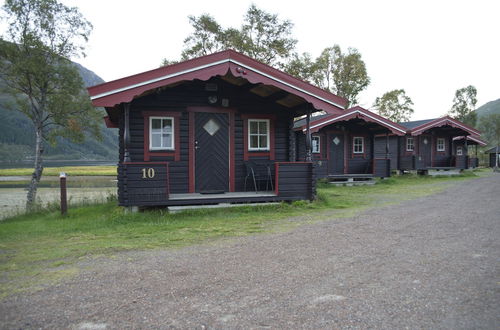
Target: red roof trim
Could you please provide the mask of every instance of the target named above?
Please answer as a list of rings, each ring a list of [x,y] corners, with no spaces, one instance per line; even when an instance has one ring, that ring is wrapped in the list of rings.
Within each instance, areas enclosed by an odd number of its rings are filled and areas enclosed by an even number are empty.
[[[149,90],[170,84],[178,81],[195,79],[206,80],[213,76],[226,74],[229,70],[235,77],[242,77],[253,83],[261,83],[270,84],[304,98],[308,102],[312,103],[316,108],[340,114],[348,102],[345,99],[307,83],[288,74],[232,50],[227,50],[221,52],[205,56],[123,78],[87,88],[94,106],[112,107],[122,102],[129,102],[135,97]]]
[[[311,132],[317,132],[322,128],[336,122],[341,121],[345,121],[354,118],[359,118],[364,120],[364,121],[377,123],[384,127],[385,127],[395,134],[401,136],[406,134],[406,129],[402,126],[389,120],[382,117],[370,111],[359,106],[354,107],[349,109],[343,114],[338,115],[336,114],[331,116],[325,117],[313,122],[310,124]],[[301,129],[305,131],[305,126],[302,126]]]
[[[109,116],[107,116],[103,117],[103,118],[105,122],[106,127],[109,128],[117,128],[119,127],[118,124],[112,121]]]
[[[488,143],[481,139],[477,136],[473,135],[470,135],[466,137],[468,141],[469,140],[475,142],[481,146],[486,146]],[[457,136],[452,139],[455,141],[464,139],[464,136]]]
[[[460,128],[469,133],[475,135],[480,136],[481,134],[479,131],[467,125],[466,125],[459,121],[448,116],[437,118],[429,122],[416,127],[408,131],[414,136],[419,135],[423,133],[424,131],[434,127],[438,127],[448,125],[456,128]]]

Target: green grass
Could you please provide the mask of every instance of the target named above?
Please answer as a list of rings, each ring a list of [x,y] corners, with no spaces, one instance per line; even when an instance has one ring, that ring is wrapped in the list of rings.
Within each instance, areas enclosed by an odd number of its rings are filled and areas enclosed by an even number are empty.
[[[16,216],[0,222],[0,272],[2,276],[0,283],[0,298],[22,291],[35,289],[78,274],[78,261],[82,258],[91,258],[95,256],[109,256],[119,251],[161,248],[172,248],[201,243],[223,238],[287,230],[305,223],[354,215],[369,207],[398,203],[402,201],[439,192],[455,182],[477,177],[474,173],[469,172],[458,177],[446,177],[438,178],[407,176],[390,178],[372,186],[338,187],[320,183],[317,190],[318,200],[312,203],[303,201],[288,204],[220,209],[208,209],[187,211],[176,214],[170,214],[160,210],[154,210],[138,213],[127,213],[113,201],[102,204],[71,208],[67,216],[63,217],[56,211],[45,210],[37,213]]]
[[[50,167],[44,168],[43,176],[59,176],[60,172],[64,172],[68,175],[73,176],[116,176],[117,172],[117,166],[66,166],[64,167]],[[0,176],[31,176],[33,172],[33,168],[16,168],[12,169],[0,169]]]

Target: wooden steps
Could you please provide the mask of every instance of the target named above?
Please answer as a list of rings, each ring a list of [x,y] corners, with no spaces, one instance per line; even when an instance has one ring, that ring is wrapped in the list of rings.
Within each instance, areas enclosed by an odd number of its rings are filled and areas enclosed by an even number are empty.
[[[375,178],[372,174],[345,174],[341,175],[331,175],[327,177],[329,184],[344,186],[365,185],[372,185],[376,183]]]
[[[430,167],[419,171],[419,174],[434,176],[443,176],[460,175],[461,171],[461,169],[460,168],[452,167]]]

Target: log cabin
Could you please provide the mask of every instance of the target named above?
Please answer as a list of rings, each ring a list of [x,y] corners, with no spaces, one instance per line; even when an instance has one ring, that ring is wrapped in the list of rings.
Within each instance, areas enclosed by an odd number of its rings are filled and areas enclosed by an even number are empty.
[[[390,155],[391,147],[389,140],[391,136],[403,136],[407,133],[405,127],[384,118],[359,106],[355,106],[340,114],[323,114],[312,118],[310,124],[310,131],[312,135],[312,157],[315,167],[317,178],[326,178],[331,182],[366,180],[375,177],[389,177],[391,173]],[[307,158],[306,141],[307,123],[305,118],[295,122],[294,126],[297,133],[297,150],[298,160]]]
[[[498,167],[496,166],[500,164],[500,145],[499,145],[485,151],[485,153],[489,155],[488,162],[489,167],[493,168]]]
[[[346,100],[232,50],[228,50],[130,76],[87,88],[94,107],[104,107],[107,114],[105,120],[107,127],[119,129],[118,193],[119,205],[133,207],[285,201],[312,199],[315,191],[315,181],[311,159],[307,157],[298,161],[296,155],[296,136],[293,128],[295,117],[306,116],[308,124],[312,113],[323,111],[333,114],[345,113]],[[310,154],[311,137],[307,134],[306,152]]]
[[[459,121],[448,116],[437,118],[399,123],[407,129],[407,134],[403,137],[398,137],[398,153],[397,168],[401,171],[415,171],[423,173],[428,173],[428,171],[459,171],[463,169],[469,168],[468,145],[472,143],[484,144],[485,142],[480,139],[480,132],[474,128],[470,127]]]
[[[483,147],[488,144],[478,136],[474,135],[470,135],[468,136],[458,136],[453,138],[453,143],[455,150],[454,150],[456,155],[459,156],[463,155],[464,151],[468,157],[468,168],[475,168],[479,167],[478,146]]]

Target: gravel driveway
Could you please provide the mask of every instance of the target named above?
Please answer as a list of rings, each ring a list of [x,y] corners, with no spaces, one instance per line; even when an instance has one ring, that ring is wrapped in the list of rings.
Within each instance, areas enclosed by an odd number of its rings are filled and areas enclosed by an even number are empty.
[[[489,177],[458,183],[440,194],[413,200],[397,205],[372,209],[352,218],[331,220],[299,227],[290,232],[253,236],[176,250],[160,250],[119,254],[115,259],[102,258],[71,281],[36,292],[12,297],[0,303],[0,323],[2,328],[70,328],[81,329],[180,328],[200,329],[215,328],[408,328],[499,328],[500,321],[500,174]]]

